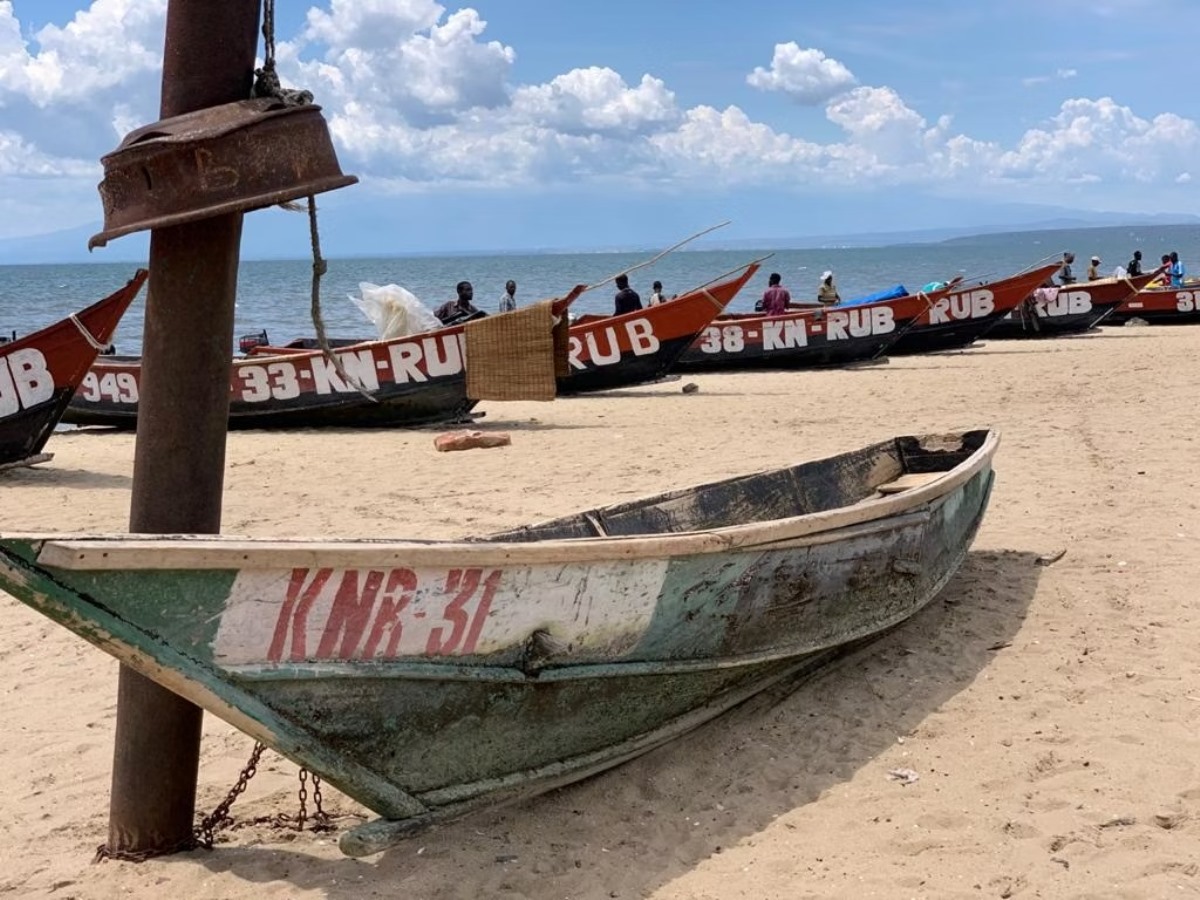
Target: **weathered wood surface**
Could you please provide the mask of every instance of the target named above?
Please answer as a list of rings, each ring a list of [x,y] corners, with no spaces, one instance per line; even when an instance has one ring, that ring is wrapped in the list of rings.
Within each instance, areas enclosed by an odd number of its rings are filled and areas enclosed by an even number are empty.
[[[990,491],[996,434],[978,430],[959,435],[900,438],[830,459],[635,501],[469,542],[291,542],[176,538],[73,540],[0,535],[0,582],[6,590],[127,663],[310,768],[393,822],[347,838],[346,851],[361,854],[411,830],[473,809],[543,791],[618,763],[688,730],[766,686],[849,644],[867,639],[905,620],[936,595],[960,563],[980,522]],[[881,495],[879,487],[903,478],[925,482],[899,494]],[[596,521],[617,537],[579,539],[578,532]],[[638,543],[654,553],[610,553]],[[567,549],[593,548],[576,560],[564,559]]]

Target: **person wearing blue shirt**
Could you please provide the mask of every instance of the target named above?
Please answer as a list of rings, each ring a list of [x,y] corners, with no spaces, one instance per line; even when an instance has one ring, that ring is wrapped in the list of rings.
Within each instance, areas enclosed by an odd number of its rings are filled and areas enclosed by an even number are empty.
[[[1184,266],[1179,260],[1178,253],[1174,251],[1169,254],[1170,264],[1169,273],[1172,287],[1182,287],[1186,271]]]

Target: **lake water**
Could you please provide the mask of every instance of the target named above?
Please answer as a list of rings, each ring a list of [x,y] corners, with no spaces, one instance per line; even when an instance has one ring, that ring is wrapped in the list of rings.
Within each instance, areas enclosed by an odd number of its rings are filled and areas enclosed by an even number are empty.
[[[813,299],[822,270],[834,270],[842,297],[859,296],[902,283],[912,291],[927,283],[961,274],[970,279],[992,280],[1059,256],[1067,248],[1076,253],[1076,274],[1082,278],[1091,254],[1101,255],[1105,273],[1127,262],[1134,249],[1142,249],[1147,264],[1176,249],[1191,271],[1200,270],[1200,225],[1093,228],[1068,231],[1037,231],[976,236],[943,242],[865,248],[680,250],[631,276],[631,286],[647,299],[653,279],[661,280],[668,296],[701,285],[758,256],[774,254],[729,308],[748,311],[766,287],[769,272],[779,272],[795,299]],[[655,254],[648,252],[330,259],[322,284],[322,307],[329,337],[373,337],[373,326],[346,295],[358,294],[360,282],[403,285],[431,308],[455,296],[454,284],[463,279],[474,283],[476,306],[494,313],[507,279],[516,280],[520,304],[561,295],[576,283],[593,284]],[[24,334],[47,325],[113,292],[133,275],[135,265],[98,262],[79,265],[0,266],[0,334]],[[239,274],[235,336],[266,329],[274,343],[314,333],[310,312],[311,260],[243,261]],[[121,353],[140,353],[145,299],[144,290],[123,319],[114,342]],[[585,294],[573,308],[573,312],[612,312],[612,284]]]

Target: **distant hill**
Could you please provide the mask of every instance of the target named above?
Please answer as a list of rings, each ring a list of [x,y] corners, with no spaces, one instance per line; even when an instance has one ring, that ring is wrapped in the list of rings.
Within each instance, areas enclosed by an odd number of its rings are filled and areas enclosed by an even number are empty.
[[[760,238],[725,241],[714,239],[706,244],[706,248],[739,249],[811,249],[856,248],[917,244],[969,242],[995,234],[1067,231],[1077,231],[1081,229],[1111,229],[1200,225],[1200,216],[1181,214],[1151,214],[1081,213],[1077,216],[1055,218],[1003,226],[987,225],[821,236],[799,236],[781,239]]]
[[[641,234],[613,241],[613,229],[620,230],[620,215],[576,216],[576,231],[561,231],[562,246],[539,246],[497,229],[485,215],[476,231],[456,231],[458,208],[440,209],[438,219],[408,216],[406,231],[396,224],[396,210],[386,204],[354,204],[335,195],[321,210],[322,247],[326,258],[421,256],[495,255],[576,252],[639,251],[663,247]],[[922,219],[869,214],[870,197],[856,197],[839,203],[845,221],[882,222],[946,221],[943,227],[782,236],[725,237],[725,230],[694,242],[687,249],[816,249],[855,248],[967,241],[986,235],[1087,229],[1200,225],[1200,216],[1181,214],[1133,214],[1071,210],[1045,206],[1009,204],[960,208],[944,198],[931,198],[921,206]],[[98,222],[67,230],[35,236],[0,240],[0,265],[103,262],[144,263],[148,258],[148,233],[128,235],[89,255],[86,240],[101,228]],[[304,258],[310,246],[306,217],[273,209],[247,216],[241,251],[245,260]],[[714,212],[683,212],[669,235],[674,238],[715,220]],[[560,217],[566,201],[542,197],[542,201]],[[721,215],[735,216],[738,203],[731,202],[730,208],[721,207]],[[775,208],[787,211],[787,202],[772,198]],[[458,234],[458,243],[451,248],[445,245]],[[650,229],[660,236],[667,225]],[[743,222],[760,221],[748,215]]]

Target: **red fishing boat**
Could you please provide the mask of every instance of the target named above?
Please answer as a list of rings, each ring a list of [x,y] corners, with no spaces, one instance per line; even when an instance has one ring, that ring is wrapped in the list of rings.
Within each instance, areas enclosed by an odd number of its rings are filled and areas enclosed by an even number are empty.
[[[1131,278],[1108,278],[1053,288],[1038,289],[1007,316],[998,320],[984,335],[988,339],[1012,339],[1050,337],[1084,333],[1099,324],[1122,304],[1146,286],[1156,276],[1148,274]]]
[[[722,316],[702,331],[676,364],[676,370],[690,372],[755,368],[810,368],[841,365],[879,357],[918,321],[919,317],[929,309],[932,295],[917,294],[878,302],[825,309],[805,309],[777,315],[741,314]]]
[[[329,341],[335,349],[331,356],[310,347],[256,347],[252,356],[231,361],[229,428],[364,427],[411,426],[463,420],[478,402],[467,395],[465,323],[424,333],[377,341]],[[73,424],[132,428],[136,426],[141,379],[141,360],[137,357],[110,357],[96,361],[62,419]],[[552,302],[553,315],[562,315],[584,288],[581,284],[565,297]],[[338,372],[331,357],[336,357],[347,377]]]
[[[697,338],[724,309],[757,271],[760,262],[751,262],[727,279],[705,285],[663,303],[615,316],[583,315],[570,328],[570,375],[558,379],[559,395],[607,390],[661,379],[672,369]]]
[[[1148,324],[1191,324],[1200,323],[1200,283],[1186,283],[1178,288],[1170,285],[1146,288],[1127,298],[1107,320],[1103,324],[1122,324],[1132,318],[1142,319]]]
[[[989,283],[953,283],[950,290],[941,292],[919,316],[916,324],[905,332],[887,350],[887,355],[904,355],[943,350],[959,349],[973,343],[994,326],[996,322],[1012,312],[1037,288],[1053,276],[1062,264],[1052,263]]]
[[[71,398],[100,352],[108,347],[120,320],[146,279],[148,272],[139,269],[134,277],[122,288],[104,299],[40,331],[0,344],[0,466],[29,465],[49,459],[50,455],[41,452],[61,418]]]

